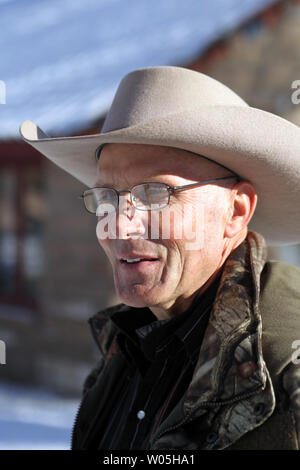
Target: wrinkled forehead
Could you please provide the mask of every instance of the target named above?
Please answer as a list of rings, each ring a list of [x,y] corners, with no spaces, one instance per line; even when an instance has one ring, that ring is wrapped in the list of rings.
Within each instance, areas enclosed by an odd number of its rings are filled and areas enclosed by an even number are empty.
[[[210,178],[230,175],[234,173],[224,166],[214,161],[203,155],[198,154],[182,149],[155,145],[137,144],[114,144],[103,144],[96,150],[97,166],[97,172],[99,177],[111,175],[121,175],[129,171],[146,175],[165,174],[175,175],[189,179],[206,177]]]

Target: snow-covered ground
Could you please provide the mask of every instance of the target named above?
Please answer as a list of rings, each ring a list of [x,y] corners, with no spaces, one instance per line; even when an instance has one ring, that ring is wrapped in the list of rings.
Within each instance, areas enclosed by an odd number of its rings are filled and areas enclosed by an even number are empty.
[[[0,450],[37,450],[58,449],[56,450],[70,449],[71,432],[74,419],[79,403],[79,399],[64,398],[43,390],[16,386],[5,384],[0,384]]]

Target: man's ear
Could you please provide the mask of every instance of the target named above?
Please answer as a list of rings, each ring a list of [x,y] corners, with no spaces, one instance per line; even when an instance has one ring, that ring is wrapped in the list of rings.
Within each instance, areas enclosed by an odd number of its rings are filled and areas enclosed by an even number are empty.
[[[225,227],[224,236],[228,238],[232,238],[244,229],[249,223],[255,210],[257,202],[257,195],[255,190],[253,186],[250,182],[246,181],[241,181],[235,185],[232,189],[231,198],[231,204],[230,215],[226,223]]]

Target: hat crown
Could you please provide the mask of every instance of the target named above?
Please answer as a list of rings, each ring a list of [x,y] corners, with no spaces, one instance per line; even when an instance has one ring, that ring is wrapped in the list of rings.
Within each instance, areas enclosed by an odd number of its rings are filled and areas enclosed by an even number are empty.
[[[228,87],[209,76],[183,67],[163,66],[159,66],[135,70],[124,77],[120,83],[102,128],[103,133],[136,125],[149,120],[191,109],[198,109],[205,106],[223,105],[234,106],[248,106],[246,102]]]

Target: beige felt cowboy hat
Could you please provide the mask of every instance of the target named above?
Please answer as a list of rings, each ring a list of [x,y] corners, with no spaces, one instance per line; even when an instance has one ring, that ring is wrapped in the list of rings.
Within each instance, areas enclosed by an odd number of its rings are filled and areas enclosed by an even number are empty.
[[[108,143],[129,143],[161,145],[183,149],[205,156],[226,167],[252,183],[258,193],[258,203],[249,228],[262,234],[270,245],[300,243],[300,128],[286,120],[271,113],[251,107],[234,92],[216,80],[201,73],[180,67],[162,66],[135,70],[124,77],[120,84],[100,134],[93,135],[53,138],[46,135],[37,125],[30,121],[23,122],[20,129],[21,137],[56,164],[89,187],[94,186],[96,180],[97,150],[102,145]]]

